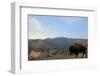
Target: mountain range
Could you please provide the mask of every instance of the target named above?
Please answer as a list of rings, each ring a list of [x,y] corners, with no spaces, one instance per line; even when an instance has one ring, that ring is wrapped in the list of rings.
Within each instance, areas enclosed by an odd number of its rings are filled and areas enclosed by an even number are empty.
[[[76,43],[79,43],[85,46],[89,45],[88,44],[88,39],[77,39],[71,38],[59,37],[55,37],[57,38],[53,38],[39,39],[28,39],[28,48],[29,52],[32,48],[39,48],[39,47],[43,48],[56,49],[62,49],[67,48],[72,45]]]

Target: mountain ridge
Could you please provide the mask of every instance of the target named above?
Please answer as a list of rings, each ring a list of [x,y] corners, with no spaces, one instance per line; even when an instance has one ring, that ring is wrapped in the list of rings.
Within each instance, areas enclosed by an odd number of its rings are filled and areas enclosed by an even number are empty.
[[[74,38],[76,39],[72,38],[58,37],[54,38],[50,38],[42,39],[28,39],[28,50],[31,50],[33,48],[38,48],[39,47],[53,49],[62,49],[67,48],[72,45],[76,43],[83,44],[81,45],[87,46],[88,44],[88,39],[78,39]]]

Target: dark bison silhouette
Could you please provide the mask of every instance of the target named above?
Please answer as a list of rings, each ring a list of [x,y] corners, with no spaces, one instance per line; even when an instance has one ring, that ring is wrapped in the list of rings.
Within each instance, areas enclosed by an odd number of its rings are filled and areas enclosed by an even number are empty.
[[[78,57],[78,54],[81,53],[82,53],[82,58],[83,58],[85,54],[87,58],[87,48],[81,44],[75,44],[69,47],[69,49],[70,55],[75,54],[75,57]]]

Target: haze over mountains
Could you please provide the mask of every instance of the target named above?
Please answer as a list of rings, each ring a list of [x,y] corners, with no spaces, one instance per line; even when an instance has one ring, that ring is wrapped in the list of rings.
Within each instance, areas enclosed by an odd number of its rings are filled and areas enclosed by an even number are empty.
[[[85,46],[89,45],[88,44],[88,40],[86,39],[77,39],[71,38],[59,37],[55,37],[57,38],[53,38],[39,39],[29,39],[28,42],[28,49],[30,52],[30,49],[35,48],[42,47],[43,48],[56,49],[62,49],[67,48],[72,45],[76,43],[79,43]]]

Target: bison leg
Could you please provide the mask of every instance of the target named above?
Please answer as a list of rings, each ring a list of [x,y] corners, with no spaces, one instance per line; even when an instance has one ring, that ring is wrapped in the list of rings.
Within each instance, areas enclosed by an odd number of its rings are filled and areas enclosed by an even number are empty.
[[[77,52],[75,57],[78,57],[78,53]]]
[[[84,56],[85,54],[87,59],[87,52],[83,52],[82,59]]]
[[[83,58],[85,53],[83,52],[82,58]]]
[[[86,57],[87,59],[87,52],[85,52]]]

